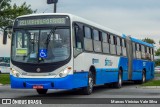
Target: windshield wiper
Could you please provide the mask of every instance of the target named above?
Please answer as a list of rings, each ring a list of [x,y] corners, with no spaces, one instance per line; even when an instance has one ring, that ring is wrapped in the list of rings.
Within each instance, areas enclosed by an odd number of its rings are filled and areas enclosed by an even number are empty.
[[[54,36],[56,29],[55,27],[54,30],[53,28],[47,36],[46,43],[45,41],[46,47],[46,49],[48,49],[48,45],[50,41],[52,33]]]

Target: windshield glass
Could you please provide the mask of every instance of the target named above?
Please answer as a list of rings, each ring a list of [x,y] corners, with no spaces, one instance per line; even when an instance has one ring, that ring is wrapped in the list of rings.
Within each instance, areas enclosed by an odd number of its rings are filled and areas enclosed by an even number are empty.
[[[57,29],[53,28],[54,29],[38,29],[16,30],[13,35],[12,42],[12,52],[11,56],[13,61],[28,63],[50,63],[63,61],[69,58],[70,54],[70,36],[69,29],[61,28],[62,29],[58,28]]]

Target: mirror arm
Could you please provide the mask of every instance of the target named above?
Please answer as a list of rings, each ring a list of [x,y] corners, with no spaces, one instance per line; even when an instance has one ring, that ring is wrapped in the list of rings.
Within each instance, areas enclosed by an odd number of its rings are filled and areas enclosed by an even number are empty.
[[[8,26],[6,27],[5,27],[3,35],[3,44],[7,44],[7,36],[8,34],[7,29],[12,29],[14,27],[12,26]]]

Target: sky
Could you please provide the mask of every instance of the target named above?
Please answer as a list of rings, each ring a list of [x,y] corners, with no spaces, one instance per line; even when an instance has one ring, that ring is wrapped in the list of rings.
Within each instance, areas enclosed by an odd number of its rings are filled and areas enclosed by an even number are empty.
[[[160,39],[160,0],[59,0],[57,6],[57,12],[64,13],[70,13],[84,18],[104,26],[125,34],[139,39],[143,39],[147,37],[155,40],[157,44],[156,43],[156,48],[160,47],[158,43]],[[46,2],[48,0],[12,0],[12,4],[17,3],[15,4],[20,5],[24,2],[25,2],[29,5],[31,5],[32,10],[37,10],[37,13],[48,13],[53,12],[53,4],[48,5]],[[0,48],[0,51],[4,53],[1,55],[8,55],[10,54],[6,53],[6,48]],[[9,44],[8,46],[8,52],[9,50]]]

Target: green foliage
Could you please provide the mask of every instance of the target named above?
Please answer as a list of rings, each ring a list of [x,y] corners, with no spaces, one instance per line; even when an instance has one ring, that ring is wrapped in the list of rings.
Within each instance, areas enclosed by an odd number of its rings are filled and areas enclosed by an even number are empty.
[[[143,84],[141,85],[143,86],[160,86],[160,80],[152,80],[147,82]]]
[[[160,59],[159,59],[155,61],[155,66],[160,66]]]
[[[10,84],[10,75],[8,74],[0,74],[0,84]]]
[[[155,56],[160,56],[160,48],[155,51]]]
[[[155,41],[154,40],[149,38],[144,38],[146,39],[142,39],[142,41],[152,44],[155,44]]]
[[[11,21],[13,20],[17,17],[21,15],[31,14],[36,12],[36,10],[32,10],[31,7],[31,5],[27,5],[25,1],[21,6],[17,6],[16,4],[12,5],[11,4],[11,0],[5,0],[4,1],[0,7],[0,29],[3,29],[7,26],[12,25],[13,22]],[[0,4],[1,3],[3,0],[0,0]]]

